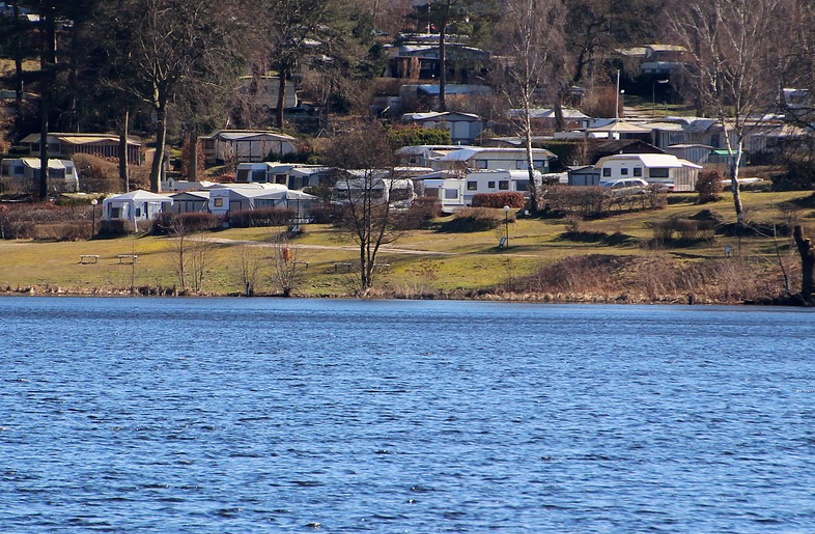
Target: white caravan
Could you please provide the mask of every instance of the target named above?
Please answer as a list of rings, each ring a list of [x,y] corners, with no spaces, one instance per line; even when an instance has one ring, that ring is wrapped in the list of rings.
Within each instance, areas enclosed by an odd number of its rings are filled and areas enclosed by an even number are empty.
[[[498,170],[494,171],[477,171],[469,173],[460,178],[449,178],[427,179],[423,180],[424,188],[424,196],[440,199],[443,213],[451,213],[459,209],[472,206],[472,198],[478,194],[506,192],[519,192],[528,198],[529,186],[529,173],[525,170]],[[542,175],[535,170],[535,182],[539,187],[542,183]]]

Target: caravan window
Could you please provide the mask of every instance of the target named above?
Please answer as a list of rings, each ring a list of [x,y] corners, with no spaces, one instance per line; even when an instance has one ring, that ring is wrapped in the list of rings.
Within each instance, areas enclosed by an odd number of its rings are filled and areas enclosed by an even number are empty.
[[[602,173],[603,177],[610,177],[611,175],[611,169],[609,168],[603,168]]]
[[[236,181],[239,182],[248,182],[249,180],[249,170],[247,169],[238,169],[237,172],[236,177]]]
[[[651,168],[649,171],[649,177],[654,178],[669,178],[669,168]]]
[[[477,181],[468,181],[467,184],[467,190],[470,191],[476,191],[477,189]]]
[[[265,170],[255,170],[253,171],[252,172],[252,181],[255,182],[259,182],[261,183],[266,182],[266,175]]]
[[[501,180],[498,182],[499,186],[499,190],[509,190],[509,181],[507,180]]]
[[[642,175],[642,168],[639,167],[635,167],[633,170],[633,176],[637,177],[641,177]]]
[[[214,198],[213,201],[215,207],[223,207],[224,203],[223,200],[225,199],[221,198]]]
[[[521,192],[528,191],[529,189],[529,180],[517,180],[516,183],[516,191]]]
[[[494,189],[495,187],[495,181],[488,181],[488,188],[490,189]]]
[[[458,190],[456,189],[445,189],[445,199],[457,199],[458,197]]]
[[[620,170],[622,176],[626,176],[630,173],[628,173],[628,168],[622,167]]]

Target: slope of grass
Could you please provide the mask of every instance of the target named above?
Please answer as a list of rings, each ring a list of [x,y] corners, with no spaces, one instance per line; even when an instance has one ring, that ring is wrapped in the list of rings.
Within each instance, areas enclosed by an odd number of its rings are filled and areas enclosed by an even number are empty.
[[[381,250],[377,261],[391,266],[376,273],[375,287],[387,295],[434,294],[444,296],[462,296],[485,290],[499,291],[508,283],[566,258],[596,254],[623,256],[663,255],[681,263],[721,259],[726,246],[739,255],[752,257],[769,264],[776,264],[779,250],[786,265],[798,263],[788,238],[717,236],[712,240],[674,246],[654,246],[652,224],[673,217],[688,218],[706,209],[724,222],[734,221],[731,197],[724,193],[722,200],[702,206],[689,202],[671,203],[664,210],[615,214],[602,219],[579,222],[580,231],[624,235],[627,239],[619,243],[609,240],[570,240],[562,237],[568,227],[564,219],[521,219],[509,225],[510,248],[501,250],[496,245],[505,232],[504,226],[489,231],[453,234],[424,230],[408,232]],[[58,291],[83,294],[125,292],[131,287],[179,288],[177,243],[173,238],[147,236],[73,242],[0,241],[0,289],[13,292],[35,287],[35,292]],[[282,228],[249,228],[227,230],[205,235],[209,240],[204,280],[200,291],[204,294],[239,294],[242,290],[241,257],[252,249],[262,270],[257,283],[258,294],[277,294],[273,278],[273,258],[277,251],[273,243]],[[358,285],[358,273],[335,267],[335,262],[348,262],[358,265],[358,251],[352,238],[327,225],[309,225],[305,234],[290,243],[295,260],[309,263],[298,269],[301,279],[293,293],[305,296],[353,296]],[[780,209],[785,202],[810,196],[809,192],[785,193],[743,193],[744,202],[751,220],[767,224],[796,222],[805,224],[813,223],[813,210],[805,207],[796,210]],[[136,265],[119,264],[119,254],[138,254]],[[98,264],[80,264],[81,254],[99,254]]]

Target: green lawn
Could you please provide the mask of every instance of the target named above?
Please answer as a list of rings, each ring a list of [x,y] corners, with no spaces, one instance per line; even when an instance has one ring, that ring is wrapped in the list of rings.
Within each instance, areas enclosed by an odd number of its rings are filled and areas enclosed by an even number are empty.
[[[474,233],[442,233],[430,230],[407,232],[394,243],[383,247],[377,262],[390,264],[390,270],[378,272],[374,287],[391,294],[440,293],[462,293],[499,287],[505,280],[530,273],[542,266],[570,256],[590,254],[634,255],[653,254],[641,244],[653,238],[652,223],[672,217],[689,217],[703,210],[710,210],[724,221],[734,221],[732,199],[726,192],[720,201],[702,206],[689,202],[670,203],[664,210],[616,214],[606,218],[580,222],[579,229],[585,232],[621,233],[631,237],[628,242],[619,245],[565,240],[559,238],[566,229],[566,221],[558,219],[520,220],[509,225],[510,247],[504,251],[496,246],[505,228]],[[130,287],[180,287],[177,271],[178,254],[175,240],[167,237],[142,236],[73,242],[0,241],[0,288],[16,291],[34,286],[79,293],[128,291]],[[358,263],[358,252],[352,239],[327,225],[309,225],[305,234],[291,243],[294,259],[309,264],[300,268],[302,279],[295,289],[295,294],[307,296],[349,296],[356,290],[358,273],[335,269],[334,262]],[[238,294],[242,287],[240,271],[241,256],[251,249],[263,267],[257,286],[258,293],[276,294],[271,274],[272,258],[276,250],[272,244],[280,228],[227,229],[206,236],[218,242],[209,244],[202,294]],[[696,261],[722,257],[726,248],[774,261],[777,243],[771,238],[743,238],[716,236],[716,240],[678,248],[665,248],[659,252],[684,261]],[[774,193],[745,193],[743,199],[750,220],[768,224],[794,221],[805,225],[813,223],[813,209],[781,210],[781,204],[792,199],[810,197],[810,192]],[[787,237],[778,240],[785,257],[796,262]],[[118,263],[120,254],[138,254],[136,266]],[[98,264],[80,264],[82,254],[99,255]],[[692,195],[673,198],[692,200]]]

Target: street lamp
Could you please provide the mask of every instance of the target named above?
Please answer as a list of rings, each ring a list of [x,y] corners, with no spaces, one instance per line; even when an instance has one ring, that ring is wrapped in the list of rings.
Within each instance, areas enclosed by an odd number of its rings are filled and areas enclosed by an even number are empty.
[[[505,213],[505,239],[504,244],[505,248],[508,248],[509,244],[508,223],[508,216],[510,209],[509,205],[504,205],[503,209]]]
[[[95,235],[95,213],[96,205],[98,204],[98,200],[95,198],[90,201],[90,202],[92,206],[92,229],[91,237],[92,239]]]
[[[669,83],[670,79],[664,79],[660,80],[658,79],[653,81],[652,86],[652,117],[656,117],[655,91],[656,84],[664,84]]]

